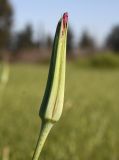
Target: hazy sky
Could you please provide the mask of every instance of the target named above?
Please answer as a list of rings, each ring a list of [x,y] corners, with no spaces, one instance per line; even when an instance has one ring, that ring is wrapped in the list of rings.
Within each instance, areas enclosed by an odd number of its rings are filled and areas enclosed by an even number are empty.
[[[15,15],[14,18],[14,26],[15,30],[23,29],[22,28],[26,25],[24,24],[31,23],[33,26],[37,37],[38,35],[39,37],[38,30],[41,29],[43,35],[44,32],[53,34],[54,35],[57,22],[61,15],[66,11],[69,13],[69,21],[71,26],[75,33],[75,37],[78,38],[81,34],[84,29],[88,29],[88,30],[92,36],[93,35],[101,41],[106,35],[109,32],[113,25],[119,24],[119,0],[10,0],[14,8]]]

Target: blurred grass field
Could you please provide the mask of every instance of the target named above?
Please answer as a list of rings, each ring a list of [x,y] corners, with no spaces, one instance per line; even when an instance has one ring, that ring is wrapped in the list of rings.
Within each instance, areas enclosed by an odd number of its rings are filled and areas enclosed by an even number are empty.
[[[67,64],[66,81],[66,87],[64,108],[63,115],[61,119],[55,126],[52,130],[49,136],[45,145],[40,159],[45,160],[119,160],[119,68],[115,69],[84,68],[80,68],[72,64]],[[0,159],[2,160],[3,152],[6,147],[10,150],[10,155],[9,160],[26,160],[31,159],[36,143],[38,137],[38,133],[40,129],[40,120],[38,115],[40,103],[43,95],[47,78],[48,69],[48,65],[34,65],[12,64],[10,67],[10,79],[5,89],[0,91]]]

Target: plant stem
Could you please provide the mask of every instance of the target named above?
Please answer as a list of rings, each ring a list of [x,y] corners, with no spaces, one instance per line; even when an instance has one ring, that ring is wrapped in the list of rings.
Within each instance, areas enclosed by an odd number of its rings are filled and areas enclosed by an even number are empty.
[[[42,122],[41,129],[38,140],[36,148],[33,156],[32,160],[38,160],[41,152],[46,139],[51,129],[54,124],[53,123],[49,121],[44,121],[46,122]]]

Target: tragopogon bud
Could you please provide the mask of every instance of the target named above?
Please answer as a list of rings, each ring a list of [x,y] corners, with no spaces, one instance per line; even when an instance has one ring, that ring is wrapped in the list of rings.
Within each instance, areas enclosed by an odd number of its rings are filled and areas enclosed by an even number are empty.
[[[64,99],[64,95],[65,79],[65,72],[66,54],[66,50],[67,34],[67,30],[68,24],[67,26],[68,19],[68,15],[66,12],[63,16],[63,17],[59,22],[57,28],[55,37],[54,42],[53,49],[50,66],[48,79],[46,88],[40,111],[40,115],[42,119],[51,120],[49,121],[56,122],[60,117],[62,112]]]
[[[41,106],[39,114],[42,120],[42,123],[40,135],[38,141],[35,152],[33,156],[33,160],[38,160],[39,156],[45,141],[50,131],[50,130],[54,124],[54,122],[58,121],[60,117],[62,112],[64,99],[65,81],[65,75],[66,55],[66,46],[67,38],[68,18],[68,13],[64,13],[63,17],[60,20],[57,26],[54,42],[53,47],[49,72],[46,88],[45,92]]]

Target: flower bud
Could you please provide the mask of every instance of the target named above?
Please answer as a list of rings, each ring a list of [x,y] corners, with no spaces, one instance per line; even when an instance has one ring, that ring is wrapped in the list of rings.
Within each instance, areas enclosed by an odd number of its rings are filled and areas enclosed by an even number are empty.
[[[62,17],[57,26],[54,42],[53,47],[50,66],[49,72],[48,79],[45,92],[41,106],[39,114],[42,119],[44,120],[48,120],[54,122],[58,121],[61,115],[63,107],[64,99],[65,81],[65,73],[66,55],[66,49],[67,37],[68,19],[68,14],[66,13],[64,13],[63,17]]]

